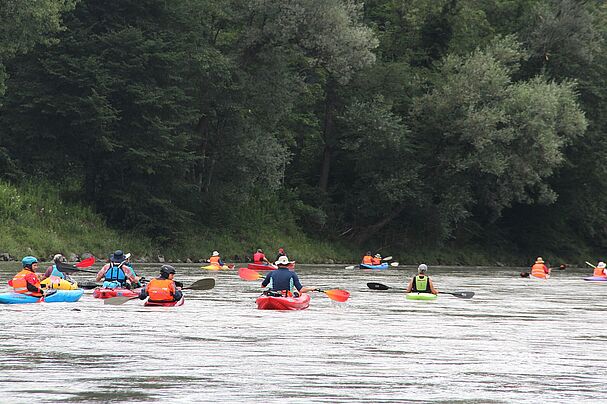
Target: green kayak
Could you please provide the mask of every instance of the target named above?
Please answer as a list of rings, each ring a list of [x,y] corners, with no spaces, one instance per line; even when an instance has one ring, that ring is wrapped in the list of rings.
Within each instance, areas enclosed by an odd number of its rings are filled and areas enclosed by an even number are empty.
[[[436,300],[438,296],[431,293],[424,293],[412,292],[406,294],[406,299],[411,300]]]

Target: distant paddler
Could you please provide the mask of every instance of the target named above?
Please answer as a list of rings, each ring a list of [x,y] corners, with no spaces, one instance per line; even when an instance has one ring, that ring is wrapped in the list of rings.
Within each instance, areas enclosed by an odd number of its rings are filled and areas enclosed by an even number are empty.
[[[548,279],[550,275],[551,269],[546,266],[542,257],[537,257],[537,258],[534,264],[531,268],[531,276],[533,276],[537,278]]]

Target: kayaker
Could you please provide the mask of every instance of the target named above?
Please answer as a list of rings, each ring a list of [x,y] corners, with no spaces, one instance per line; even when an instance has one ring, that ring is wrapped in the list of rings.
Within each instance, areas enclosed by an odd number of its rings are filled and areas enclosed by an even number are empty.
[[[8,282],[9,286],[13,287],[15,293],[25,294],[30,296],[39,297],[43,296],[43,291],[38,277],[35,272],[38,268],[38,261],[36,257],[31,256],[27,256],[22,259],[23,269],[15,275],[13,279]]]
[[[278,253],[276,259],[277,262],[282,256],[286,256],[285,250],[282,247],[278,249]]]
[[[381,256],[380,254],[376,254],[372,259],[372,265],[381,265]]]
[[[594,269],[593,277],[607,277],[607,274],[606,263],[601,261],[602,262],[598,262],[597,266]]]
[[[140,282],[141,278],[137,276],[131,268],[126,264],[127,260],[122,250],[116,250],[110,257],[110,262],[104,265],[97,275],[96,281],[100,281],[104,279],[103,287],[107,288],[128,287],[132,288],[141,287]]]
[[[368,252],[363,256],[362,260],[362,264],[369,265],[374,265],[372,264],[373,260],[373,256],[372,256],[370,251],[366,251]]]
[[[67,263],[67,259],[61,254],[59,253],[54,255],[53,260],[53,264],[48,267],[45,272],[40,279],[41,281],[46,279],[52,276],[58,277],[62,279],[65,279],[71,282],[72,281],[70,277],[59,270],[58,267],[60,263]]]
[[[181,300],[183,296],[182,292],[177,287],[176,283],[173,279],[176,272],[174,267],[170,265],[162,265],[160,272],[160,276],[149,281],[145,288],[141,289],[139,297],[142,301],[148,297],[150,302],[159,303],[173,302]]]
[[[550,269],[544,264],[544,259],[543,261],[542,257],[537,257],[537,258],[534,264],[531,268],[531,275],[538,278],[547,278],[550,273]]]
[[[257,249],[257,252],[254,254],[253,259],[254,263],[257,264],[264,264],[271,265],[270,261],[268,260],[262,250],[263,249]]]
[[[432,281],[426,274],[428,268],[427,265],[422,263],[418,267],[418,275],[412,278],[409,283],[406,290],[407,293],[413,292],[438,294],[438,290],[434,288]]]
[[[274,263],[277,265],[277,269],[272,271],[267,274],[261,285],[263,287],[269,287],[269,291],[276,292],[289,296],[293,295],[297,297],[302,293],[314,290],[316,288],[306,287],[302,287],[299,279],[296,273],[287,267],[291,263],[286,255],[281,257]]]
[[[218,251],[214,251],[213,250],[212,255],[207,261],[212,265],[223,267],[225,264],[221,258],[219,253]]]

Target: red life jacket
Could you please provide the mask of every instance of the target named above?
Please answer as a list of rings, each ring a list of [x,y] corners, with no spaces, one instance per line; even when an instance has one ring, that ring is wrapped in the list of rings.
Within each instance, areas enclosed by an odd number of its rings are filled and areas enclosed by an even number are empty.
[[[157,302],[170,302],[174,301],[175,287],[174,281],[167,279],[157,279],[153,278],[148,284],[146,288],[150,301]]]
[[[381,264],[381,260],[382,259],[378,258],[373,257],[371,261],[372,261],[372,265],[379,265]]]
[[[32,292],[27,289],[27,282],[25,278],[29,275],[34,275],[29,279],[33,279],[35,283],[31,284],[39,289],[41,286],[39,279],[35,273],[26,269],[24,269],[16,274],[13,279],[8,284],[13,287],[15,293],[26,294],[32,296],[39,297],[43,295],[40,293]]]
[[[219,262],[220,260],[220,256],[213,256],[209,258],[209,261],[212,266],[213,265],[220,266]]]
[[[265,258],[265,254],[257,252],[253,255],[253,259],[254,263],[259,264],[260,264],[264,263],[263,259]]]

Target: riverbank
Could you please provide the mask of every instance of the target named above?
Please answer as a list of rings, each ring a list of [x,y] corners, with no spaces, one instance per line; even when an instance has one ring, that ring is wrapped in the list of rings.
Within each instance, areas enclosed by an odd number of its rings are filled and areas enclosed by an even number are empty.
[[[373,246],[362,248],[347,242],[332,242],[316,239],[305,234],[292,223],[285,227],[269,221],[267,226],[244,226],[240,229],[222,230],[199,227],[180,234],[180,241],[168,243],[156,243],[151,238],[132,232],[111,229],[102,217],[83,204],[63,200],[57,190],[49,185],[28,183],[18,187],[0,181],[0,218],[2,225],[0,236],[0,260],[16,260],[25,255],[34,255],[42,259],[48,260],[59,251],[72,261],[85,254],[92,254],[101,260],[117,249],[132,253],[135,261],[144,262],[201,262],[217,249],[226,260],[247,262],[257,248],[262,248],[271,260],[279,247],[283,247],[291,258],[299,262],[312,264],[355,263],[367,248],[375,251]],[[541,255],[553,265],[564,263],[571,264],[582,264],[586,260],[594,261],[598,258],[597,253],[581,247],[564,255],[553,251],[517,251],[514,246],[496,243],[495,246],[476,246],[412,247],[408,248],[384,246],[377,249],[384,256],[390,255],[403,264],[413,264],[423,262],[435,265],[504,265],[527,266],[536,255]]]

